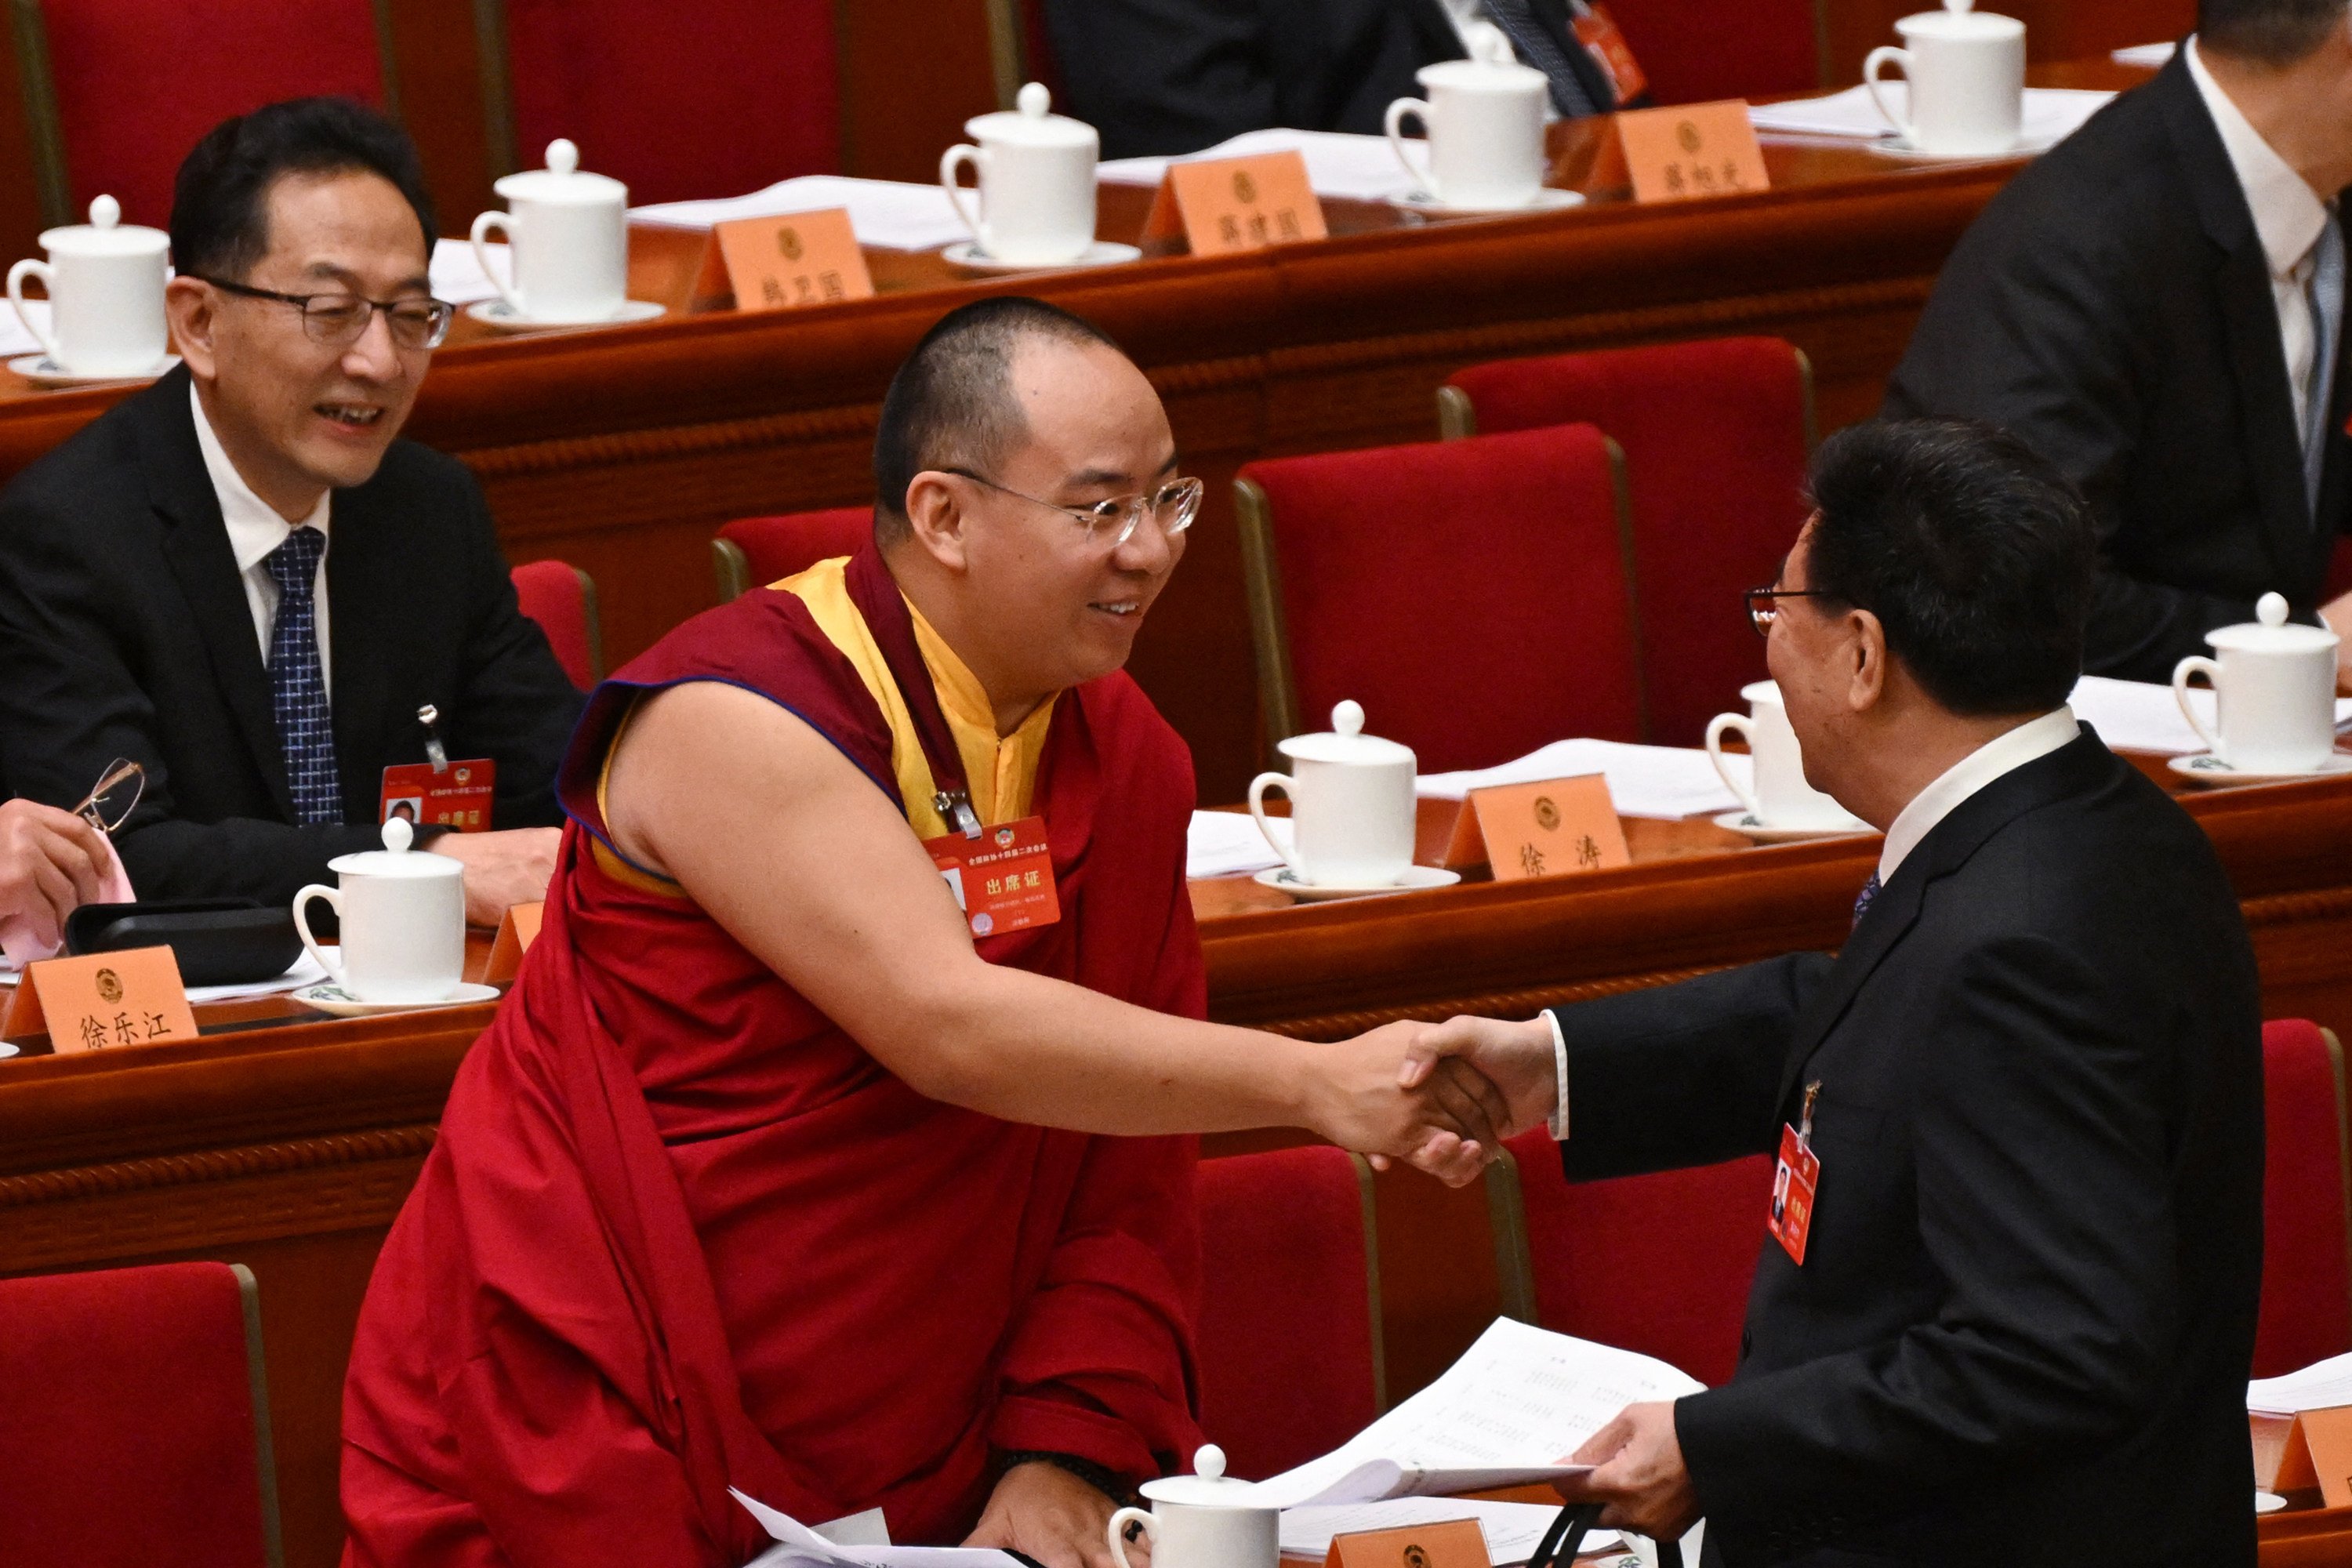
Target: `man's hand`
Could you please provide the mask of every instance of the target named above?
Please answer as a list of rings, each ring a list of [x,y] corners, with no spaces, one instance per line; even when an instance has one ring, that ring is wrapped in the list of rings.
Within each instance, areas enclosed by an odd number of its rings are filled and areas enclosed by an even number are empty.
[[[2336,689],[2339,695],[2352,695],[2352,593],[2347,593],[2320,607],[2319,615],[2324,624],[2340,637],[2336,651]]]
[[[1549,1021],[1541,1016],[1519,1024],[1461,1016],[1424,1029],[1410,1051],[1402,1081],[1408,1089],[1452,1078],[1457,1093],[1478,1093],[1472,1086],[1482,1085],[1500,1095],[1507,1109],[1493,1123],[1495,1132],[1506,1138],[1547,1123],[1558,1105],[1560,1089]]]
[[[551,879],[562,835],[556,828],[530,828],[472,834],[442,833],[427,847],[432,852],[457,859],[465,866],[466,916],[468,925],[497,928],[510,905],[542,900]]]
[[[1474,1072],[1444,1073],[1413,1072],[1415,1060],[1435,1058],[1419,1045],[1429,1026],[1402,1021],[1323,1048],[1318,1055],[1310,1125],[1334,1143],[1369,1155],[1377,1168],[1386,1169],[1389,1159],[1402,1159],[1454,1186],[1475,1179],[1498,1149],[1497,1130],[1507,1110],[1502,1095]]]
[[[1607,1505],[1599,1521],[1602,1527],[1626,1529],[1659,1541],[1679,1540],[1701,1516],[1699,1502],[1680,1450],[1671,1402],[1630,1405],[1572,1454],[1569,1462],[1596,1466],[1588,1475],[1558,1482],[1560,1496],[1570,1503],[1601,1501]]]
[[[1017,1550],[1048,1568],[1116,1568],[1107,1543],[1108,1524],[1118,1504],[1094,1487],[1053,1464],[1034,1461],[1013,1466],[999,1480],[979,1521],[963,1545]],[[1140,1568],[1149,1562],[1149,1541],[1128,1543],[1129,1562]]]
[[[58,942],[64,919],[81,904],[98,900],[114,859],[111,847],[100,830],[80,816],[19,798],[0,804],[0,918],[21,914],[30,921],[37,942],[52,948]]]

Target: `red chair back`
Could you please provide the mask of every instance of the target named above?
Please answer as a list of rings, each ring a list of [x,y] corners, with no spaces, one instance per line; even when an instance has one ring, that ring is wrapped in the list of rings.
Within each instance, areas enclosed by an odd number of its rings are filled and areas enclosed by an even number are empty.
[[[1809,368],[1793,346],[1775,338],[1739,338],[1496,363],[1464,370],[1447,384],[1465,395],[1480,433],[1576,422],[1594,424],[1622,447],[1630,478],[1643,675],[1653,739],[1664,745],[1697,746],[1714,713],[1743,710],[1741,686],[1766,678],[1764,649],[1743,608],[1743,591],[1770,583],[1807,515],[1804,490],[1811,420]]]
[[[2263,1030],[2266,1135],[2263,1268],[2253,1376],[2278,1375],[2352,1349],[2352,1231],[2348,1231],[2344,1079],[2341,1052],[2334,1037],[2306,1020],[2269,1022]]]
[[[740,519],[723,524],[713,542],[714,572],[720,603],[729,602],[751,587],[771,584],[827,559],[855,553],[873,534],[873,509],[861,507]]]
[[[76,223],[94,196],[110,193],[121,202],[123,222],[166,226],[176,170],[198,140],[222,120],[281,100],[318,94],[341,94],[378,108],[383,104],[383,74],[375,9],[369,0],[42,0],[37,15],[45,26],[48,73]]]
[[[1511,1141],[1522,1208],[1525,1263],[1501,1258],[1504,1278],[1524,1278],[1530,1299],[1517,1304],[1541,1327],[1661,1358],[1712,1386],[1728,1381],[1737,1366],[1749,1284],[1764,1234],[1773,1163],[1761,1154],[1705,1167],[1577,1184],[1566,1180],[1557,1146],[1539,1130]]]
[[[1336,1448],[1370,1422],[1384,1406],[1370,1168],[1341,1150],[1318,1145],[1202,1161],[1198,1169],[1202,1266],[1202,1300],[1196,1334],[1203,1431],[1227,1451],[1229,1473],[1257,1480]]]
[[[1413,747],[1422,773],[1492,765],[1572,735],[1637,742],[1643,735],[1619,453],[1597,429],[1570,425],[1492,437],[1250,463],[1242,468],[1237,491],[1262,696],[1275,737],[1327,728],[1333,705],[1348,698],[1363,703],[1368,731]]]
[[[688,14],[661,0],[504,0],[508,60],[519,166],[539,168],[550,141],[567,136],[582,148],[582,165],[625,182],[632,205],[745,194],[793,175],[837,171],[840,158],[833,0],[699,0]]]
[[[178,1568],[274,1568],[282,1562],[252,1275],[239,1266],[185,1263],[137,1268],[0,1280],[0,1475],[5,1475],[6,1505],[0,1508],[0,1563],[23,1565],[170,1563]]]
[[[1629,0],[1608,7],[1649,80],[1650,96],[1661,105],[1803,92],[1823,86],[1814,0]]]
[[[512,568],[511,575],[522,613],[541,626],[568,678],[581,689],[590,689],[602,679],[604,668],[598,604],[594,585],[585,572],[559,561],[544,560]]]

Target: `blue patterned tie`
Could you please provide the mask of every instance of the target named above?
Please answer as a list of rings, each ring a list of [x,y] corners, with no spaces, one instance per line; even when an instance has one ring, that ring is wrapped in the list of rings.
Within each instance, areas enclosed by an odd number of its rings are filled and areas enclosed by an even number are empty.
[[[1542,71],[1549,79],[1554,106],[1565,119],[1586,118],[1601,111],[1558,43],[1534,15],[1529,0],[1487,0],[1486,8],[1490,17],[1509,39],[1520,59]]]
[[[2313,516],[2316,518],[2319,489],[2329,444],[2334,381],[2346,295],[2346,242],[2341,216],[2332,213],[2315,247],[2306,292],[2315,339],[2314,360],[2306,387],[2305,427],[2302,433],[2307,497]]]
[[[1874,871],[1858,894],[1853,906],[1853,922],[1857,927],[1881,890],[1882,885],[1879,875]]]
[[[316,637],[314,592],[318,564],[326,546],[325,535],[314,527],[298,527],[262,563],[279,590],[268,664],[275,718],[287,776],[298,820],[303,824],[341,824],[343,813],[331,709]]]

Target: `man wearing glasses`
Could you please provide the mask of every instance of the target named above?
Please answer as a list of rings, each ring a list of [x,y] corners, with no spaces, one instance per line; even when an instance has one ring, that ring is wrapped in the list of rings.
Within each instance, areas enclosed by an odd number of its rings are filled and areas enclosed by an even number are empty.
[[[428,847],[465,861],[468,916],[491,924],[508,904],[541,896],[556,847],[552,773],[581,705],[539,630],[520,613],[479,489],[458,463],[397,437],[451,311],[428,290],[434,217],[407,139],[380,115],[341,100],[312,99],[274,105],[215,127],[183,163],[175,188],[167,304],[181,365],[26,471],[0,500],[0,749],[15,792],[63,806],[79,798],[114,757],[141,765],[145,794],[114,839],[138,894],[147,899],[237,896],[283,902],[336,856],[376,844],[384,768],[444,756],[496,763],[493,832],[434,837]]]

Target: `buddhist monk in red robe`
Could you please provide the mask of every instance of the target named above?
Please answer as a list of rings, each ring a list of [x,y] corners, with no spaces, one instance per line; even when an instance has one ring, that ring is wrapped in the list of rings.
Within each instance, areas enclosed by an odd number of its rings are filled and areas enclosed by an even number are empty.
[[[878,1507],[897,1542],[1009,1545],[1054,1568],[1095,1568],[1115,1493],[1185,1464],[1194,1447],[1192,1132],[1286,1124],[1466,1180],[1500,1100],[1398,1088],[1413,1026],[1322,1047],[1210,1024],[1183,869],[1193,786],[1187,751],[1119,667],[1181,553],[1201,487],[1179,476],[1165,413],[1142,374],[1092,327],[1034,301],[997,299],[947,317],[898,372],[879,422],[876,543],[688,622],[594,695],[558,785],[571,817],[541,932],[513,991],[458,1074],[432,1156],[384,1247],[362,1317],[347,1385],[343,1489],[352,1563],[735,1568],[767,1544],[730,1486],[811,1524]]]

